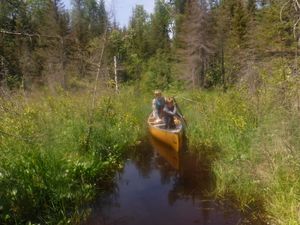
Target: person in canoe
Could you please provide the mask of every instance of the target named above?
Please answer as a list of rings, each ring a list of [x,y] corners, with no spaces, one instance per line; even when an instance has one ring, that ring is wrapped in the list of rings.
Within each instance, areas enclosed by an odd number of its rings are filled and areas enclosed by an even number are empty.
[[[155,90],[154,94],[155,96],[155,97],[152,101],[153,116],[158,122],[162,120],[163,114],[163,110],[165,106],[165,99],[162,95],[162,92],[159,90]]]
[[[163,110],[164,114],[164,118],[166,129],[172,129],[176,128],[174,117],[177,115],[177,109],[175,104],[174,103],[174,99],[172,98],[167,98],[165,102],[166,102]]]

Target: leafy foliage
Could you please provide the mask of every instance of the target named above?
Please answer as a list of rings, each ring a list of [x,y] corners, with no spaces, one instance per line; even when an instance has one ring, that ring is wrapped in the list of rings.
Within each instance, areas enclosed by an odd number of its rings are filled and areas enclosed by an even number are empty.
[[[172,82],[171,71],[171,63],[170,59],[167,54],[163,53],[157,53],[156,56],[151,58],[148,63],[147,68],[142,81],[145,89],[152,90],[159,88],[160,89],[167,89]]]

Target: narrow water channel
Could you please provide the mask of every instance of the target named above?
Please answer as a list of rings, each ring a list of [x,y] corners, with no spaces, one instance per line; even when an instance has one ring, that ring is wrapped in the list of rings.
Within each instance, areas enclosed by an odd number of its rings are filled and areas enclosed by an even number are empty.
[[[187,225],[191,224],[214,225],[231,225],[242,224],[245,216],[232,206],[231,202],[219,201],[209,196],[214,187],[214,179],[211,171],[209,162],[189,153],[184,153],[180,156],[171,149],[152,139],[144,144],[130,155],[126,162],[124,169],[117,175],[116,188],[114,192],[101,197],[92,205],[92,213],[84,225]]]

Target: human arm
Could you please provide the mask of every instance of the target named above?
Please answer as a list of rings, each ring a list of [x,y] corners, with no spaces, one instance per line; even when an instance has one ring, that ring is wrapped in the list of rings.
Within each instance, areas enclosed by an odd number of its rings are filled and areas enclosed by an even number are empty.
[[[156,100],[154,98],[152,101],[152,109],[153,111],[157,110],[156,107]]]
[[[167,114],[174,116],[177,114],[177,110],[175,105],[173,109],[174,110],[170,110],[165,106],[163,110],[163,111]]]

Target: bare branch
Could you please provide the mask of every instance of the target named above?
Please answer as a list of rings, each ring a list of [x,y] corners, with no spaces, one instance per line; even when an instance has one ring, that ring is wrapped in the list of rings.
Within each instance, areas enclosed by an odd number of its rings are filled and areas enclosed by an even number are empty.
[[[300,8],[300,4],[298,0],[293,0],[296,5],[298,8],[299,10]]]
[[[282,15],[285,8],[291,1],[292,0],[287,1],[284,5],[283,3],[283,6],[281,7],[280,14],[280,21],[283,22]]]
[[[297,27],[298,23],[299,25],[300,19],[299,17],[298,20],[294,23],[293,30],[294,38],[297,39],[296,31]]]
[[[31,38],[32,37],[36,37],[40,38],[41,37],[54,38],[62,40],[62,37],[57,35],[57,36],[44,35],[36,34],[32,34],[21,32],[15,32],[7,31],[2,29],[1,28],[0,33],[9,35],[24,36]]]

